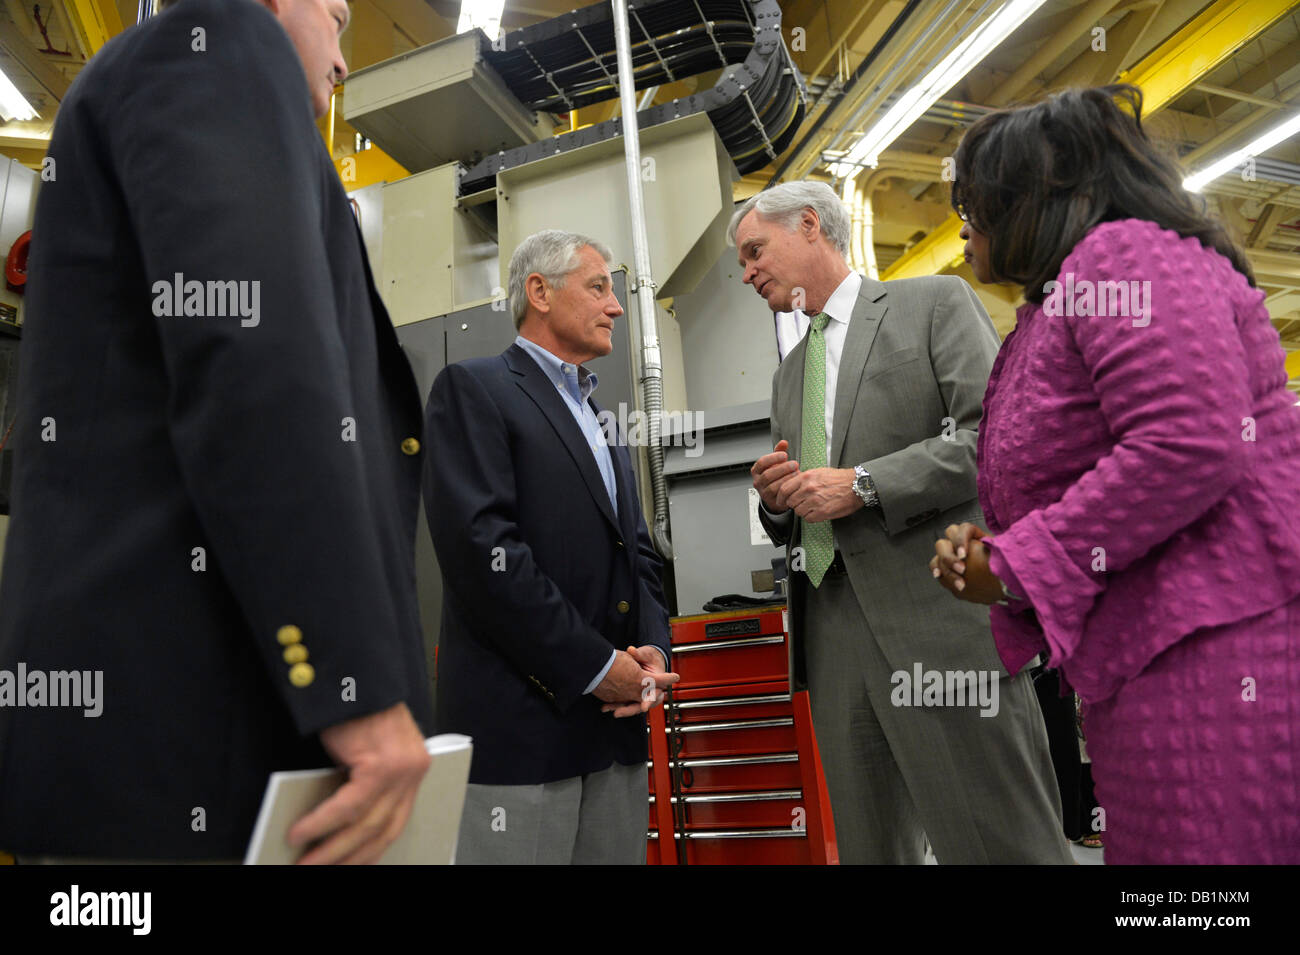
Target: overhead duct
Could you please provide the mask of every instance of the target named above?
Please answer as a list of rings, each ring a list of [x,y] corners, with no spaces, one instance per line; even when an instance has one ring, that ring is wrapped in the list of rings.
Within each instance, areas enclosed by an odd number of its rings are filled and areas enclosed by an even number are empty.
[[[707,348],[685,353],[680,322],[660,301],[692,293],[723,257],[736,175],[768,164],[792,141],[805,110],[806,88],[786,52],[776,0],[662,0],[620,10],[626,25],[616,37],[612,4],[594,5],[489,41],[479,32],[449,38],[354,73],[347,83],[346,120],[412,173],[382,186],[367,220],[384,223],[371,254],[383,256],[379,277],[386,303],[423,387],[449,362],[500,351],[516,334],[505,301],[509,258],[522,239],[542,229],[561,229],[600,238],[627,272],[625,343],[601,376],[605,407],[645,423],[647,435],[629,418],[628,435],[636,434],[638,475],[657,547],[672,558],[664,442],[694,451],[701,425],[687,394],[687,369],[711,362]],[[776,351],[754,343],[735,383],[700,370],[696,383],[709,411],[749,399],[748,390],[763,391]],[[621,99],[621,116],[574,132],[550,135],[555,114],[617,97]],[[638,111],[648,89],[707,72],[712,88]],[[436,574],[421,576],[433,593]],[[744,518],[747,495],[735,495]],[[758,302],[747,297],[737,316]]]
[[[794,137],[806,108],[806,89],[786,50],[780,33],[781,13],[776,0],[663,0],[631,9],[629,30],[635,89],[640,90],[722,68],[720,77],[712,89],[637,112],[638,125],[642,130],[697,112],[706,112],[741,175],[772,163]],[[596,4],[505,35],[503,51],[489,50],[485,57],[525,106],[541,111],[567,111],[617,97],[617,61],[612,4]],[[562,152],[621,134],[621,117],[530,147],[524,147],[486,158],[466,171],[462,179],[462,194],[486,187],[496,172],[539,158],[545,152]]]

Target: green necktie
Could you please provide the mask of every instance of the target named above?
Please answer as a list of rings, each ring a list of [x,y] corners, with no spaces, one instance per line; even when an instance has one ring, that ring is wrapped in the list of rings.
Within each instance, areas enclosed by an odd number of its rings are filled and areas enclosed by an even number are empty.
[[[806,347],[805,358],[802,415],[800,471],[827,467],[826,452],[825,405],[826,399],[824,330],[831,317],[822,312],[812,319]],[[803,521],[801,538],[805,559],[805,571],[814,587],[818,587],[833,559],[833,543],[831,521],[813,522]]]

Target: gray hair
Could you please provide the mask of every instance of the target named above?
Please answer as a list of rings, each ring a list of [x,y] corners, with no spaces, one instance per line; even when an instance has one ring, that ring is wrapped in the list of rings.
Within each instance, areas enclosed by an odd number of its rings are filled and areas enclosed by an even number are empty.
[[[815,181],[799,181],[784,183],[758,193],[746,201],[732,216],[727,233],[728,243],[734,246],[737,229],[742,219],[755,209],[763,219],[776,222],[790,231],[796,231],[804,209],[811,208],[819,218],[822,235],[847,259],[849,255],[851,217],[844,203],[827,184]]]
[[[579,265],[579,252],[589,245],[609,264],[612,260],[612,253],[603,243],[584,235],[557,230],[545,230],[528,236],[517,246],[510,260],[508,286],[509,302],[516,329],[520,328],[524,319],[528,303],[526,285],[527,277],[534,273],[540,274],[553,288],[562,288],[567,278]]]

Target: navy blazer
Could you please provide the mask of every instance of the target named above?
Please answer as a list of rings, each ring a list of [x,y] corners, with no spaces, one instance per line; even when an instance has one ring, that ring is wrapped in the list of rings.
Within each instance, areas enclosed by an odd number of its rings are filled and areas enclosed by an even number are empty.
[[[0,706],[0,848],[30,853],[135,858],[229,858],[243,855],[270,771],[330,765],[316,734],[325,727],[405,701],[427,730],[432,716],[413,576],[421,458],[415,443],[422,425],[419,390],[371,278],[349,203],[317,131],[300,59],[274,16],[252,0],[186,0],[107,43],[83,70],[60,107],[49,152],[57,172],[40,190],[33,232],[17,421],[13,510],[0,595],[0,669],[102,671],[102,715],[87,718],[81,708]],[[260,282],[258,316],[160,315],[155,285],[179,274],[187,280]],[[192,50],[194,24],[206,29],[206,52]]]
[[[565,401],[537,363],[514,344],[501,355],[464,361],[444,368],[433,385],[426,414],[426,438],[434,451],[426,462],[424,491],[429,524],[445,586],[438,661],[437,725],[440,732],[461,732],[475,737],[470,782],[485,784],[536,784],[645,761],[648,754],[645,717],[613,719],[595,696],[582,693],[615,649],[651,644],[669,653],[668,618],[659,577],[661,567],[643,519],[628,451],[616,437],[609,447],[617,476],[618,513],[616,517],[591,450]]]

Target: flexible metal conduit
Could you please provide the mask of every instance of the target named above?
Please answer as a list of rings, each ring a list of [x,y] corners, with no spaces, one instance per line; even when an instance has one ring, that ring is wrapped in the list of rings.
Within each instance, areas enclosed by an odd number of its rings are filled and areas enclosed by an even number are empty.
[[[640,334],[643,407],[649,426],[648,453],[654,508],[651,532],[655,546],[665,560],[673,558],[668,521],[668,504],[661,433],[663,398],[663,385],[660,341],[658,336],[655,288],[652,273],[641,183],[641,165],[633,67],[626,0],[612,0],[624,148],[630,207],[636,288],[636,323],[634,331]]]

